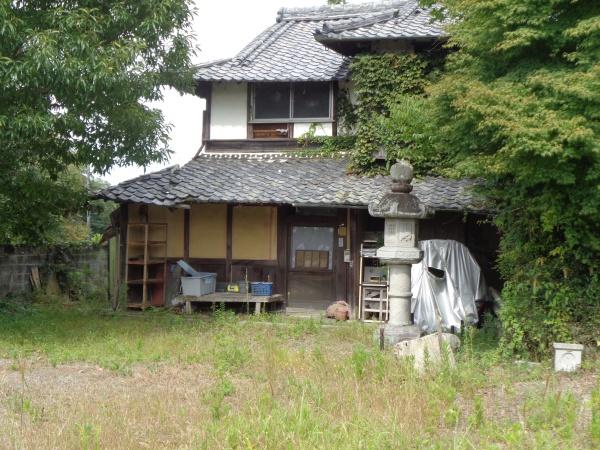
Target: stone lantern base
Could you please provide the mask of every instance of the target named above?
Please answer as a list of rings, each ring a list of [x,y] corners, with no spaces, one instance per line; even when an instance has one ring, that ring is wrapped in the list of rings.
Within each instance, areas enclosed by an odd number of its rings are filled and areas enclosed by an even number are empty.
[[[386,324],[384,327],[384,333],[383,333],[386,346],[392,346],[400,342],[415,339],[421,337],[421,331],[417,326],[413,325],[401,325],[401,326]]]

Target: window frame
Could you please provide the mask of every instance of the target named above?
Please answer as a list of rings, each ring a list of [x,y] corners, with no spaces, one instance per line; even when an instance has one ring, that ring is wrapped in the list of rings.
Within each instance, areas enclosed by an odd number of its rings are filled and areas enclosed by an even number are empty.
[[[289,254],[287,256],[288,272],[301,273],[335,274],[336,270],[336,243],[338,238],[336,225],[328,223],[318,224],[307,222],[299,222],[297,223],[290,223],[288,231],[288,243],[287,245]],[[297,267],[295,259],[297,249],[293,249],[293,232],[294,228],[321,228],[332,229],[332,239],[331,248],[328,252],[328,263],[327,268],[309,267]],[[300,249],[306,251],[320,251],[313,249]],[[331,263],[331,268],[329,267],[329,263]]]
[[[261,119],[254,118],[255,112],[255,88],[258,83],[251,83],[250,96],[249,115],[250,119],[249,124],[256,123],[258,124],[263,123],[322,123],[333,122],[333,107],[334,103],[333,94],[333,82],[329,81],[328,83],[329,89],[329,113],[328,117],[304,118],[293,118],[294,104],[294,85],[300,82],[288,82],[290,99],[288,117]],[[268,84],[268,82],[264,82],[263,84]],[[323,82],[315,82],[319,84]]]

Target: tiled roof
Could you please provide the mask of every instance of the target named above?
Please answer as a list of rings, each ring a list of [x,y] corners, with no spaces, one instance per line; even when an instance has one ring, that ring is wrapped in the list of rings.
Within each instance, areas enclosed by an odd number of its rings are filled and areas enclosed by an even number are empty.
[[[198,66],[196,73],[196,79],[206,81],[326,81],[346,78],[348,74],[348,59],[316,41],[313,34],[316,27],[323,22],[285,20],[277,23],[266,30],[247,46],[234,58]]]
[[[348,78],[349,59],[326,47],[315,39],[315,32],[320,40],[355,38],[366,39],[411,38],[441,36],[440,28],[430,23],[429,9],[418,8],[416,0],[390,0],[381,2],[302,8],[282,8],[278,13],[277,22],[258,36],[239,53],[235,57],[197,65],[196,78],[201,81],[326,81]]]
[[[439,38],[445,36],[442,23],[433,20],[432,15],[433,8],[422,8],[416,0],[390,2],[387,9],[367,13],[358,17],[354,17],[341,20],[325,21],[320,28],[316,30],[315,36],[317,40],[323,42],[337,40],[351,40],[355,41],[377,39],[412,39]]]
[[[186,203],[286,204],[300,206],[315,206],[364,207],[388,191],[390,186],[389,176],[366,177],[347,174],[348,160],[339,158],[296,157],[283,155],[257,156],[227,154],[223,155],[200,155],[181,168],[175,167],[139,177],[101,191],[95,196],[109,200],[169,206]],[[439,210],[463,210],[482,211],[483,207],[471,191],[474,180],[455,180],[430,177],[414,181],[414,192],[424,204]]]

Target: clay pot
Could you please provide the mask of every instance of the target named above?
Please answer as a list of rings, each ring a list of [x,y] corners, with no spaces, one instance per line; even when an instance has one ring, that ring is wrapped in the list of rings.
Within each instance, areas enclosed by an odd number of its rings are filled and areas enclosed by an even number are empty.
[[[344,321],[349,319],[350,315],[350,308],[347,302],[343,301],[336,301],[327,308],[326,313],[326,317],[335,319],[339,321]]]

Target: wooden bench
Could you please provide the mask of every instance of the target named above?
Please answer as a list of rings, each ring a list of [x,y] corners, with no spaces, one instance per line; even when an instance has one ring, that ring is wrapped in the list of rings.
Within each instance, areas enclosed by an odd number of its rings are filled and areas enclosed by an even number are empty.
[[[191,314],[192,310],[191,303],[211,303],[214,311],[216,304],[225,303],[246,304],[247,312],[250,313],[250,304],[254,303],[254,314],[259,314],[264,311],[266,313],[267,304],[279,305],[279,309],[283,309],[284,301],[280,294],[274,294],[270,296],[255,296],[248,294],[224,292],[218,292],[201,296],[189,296],[181,295],[175,298],[180,303],[185,303],[185,310],[186,314]]]

